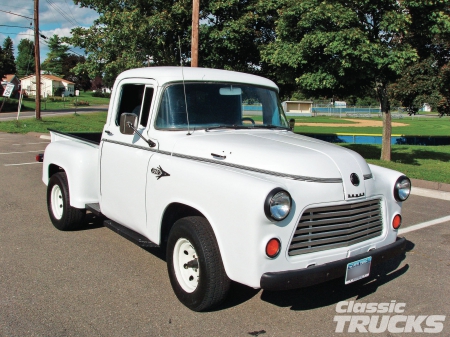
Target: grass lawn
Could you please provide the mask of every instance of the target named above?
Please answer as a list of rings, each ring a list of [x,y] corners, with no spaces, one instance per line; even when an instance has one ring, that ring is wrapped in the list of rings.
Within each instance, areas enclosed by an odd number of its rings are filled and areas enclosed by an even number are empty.
[[[399,171],[411,178],[440,182],[445,183],[450,183],[450,146],[423,146],[401,145],[392,145],[391,162],[386,162],[379,159],[381,155],[381,145],[377,145],[345,144],[344,146],[353,150],[365,158],[367,162],[384,167]]]
[[[55,97],[58,101],[53,102],[51,97],[46,99],[42,97],[41,106],[41,110],[59,110],[67,108],[73,108],[75,100],[85,102],[89,102],[89,106],[104,105],[108,105],[110,100],[109,98],[95,97],[93,96],[93,92],[90,91],[86,92],[80,91],[80,96],[76,97],[65,97],[64,99],[61,97]],[[24,110],[35,110],[35,98],[24,98],[22,106]],[[8,110],[3,109],[2,112],[17,112],[18,100],[16,99],[8,99]]]
[[[107,112],[98,112],[100,113],[84,114],[74,114],[67,116],[53,117],[43,117],[40,121],[33,118],[16,121],[8,121],[0,122],[0,132],[21,133],[36,132],[47,133],[49,128],[61,131],[72,132],[80,131],[93,132],[102,132],[106,120]]]
[[[400,171],[412,178],[446,183],[450,183],[450,146],[424,146],[392,145],[392,162],[379,161],[381,154],[381,145],[340,144],[359,153],[370,163]],[[107,114],[106,112],[56,117],[43,117],[42,122],[34,119],[25,119],[18,121],[10,121],[0,122],[0,131],[17,133],[38,132],[46,133],[48,128],[70,132],[80,131],[99,132],[103,129]],[[450,135],[450,120],[446,118],[422,118],[410,120],[402,119],[402,123],[410,123],[410,128],[404,127],[405,135]],[[344,132],[369,133],[367,129],[361,132],[360,128],[352,128],[348,127],[338,128],[333,127],[334,132],[339,133]],[[317,133],[326,133],[327,127],[315,127]],[[333,118],[322,118],[315,120],[321,123],[325,120],[334,123]],[[295,127],[295,131],[305,133],[304,127]],[[302,121],[310,122],[316,118],[302,118]]]
[[[406,135],[411,136],[450,136],[450,117],[446,116],[441,118],[433,117],[407,117],[400,119],[393,119],[392,122],[406,124],[405,126],[392,126],[392,134]],[[295,127],[294,132],[305,134],[311,133],[320,134],[336,134],[341,133],[364,134],[382,134],[382,127],[371,126],[367,127],[335,126],[324,126],[303,125]],[[297,123],[305,123],[314,124],[318,123],[341,124],[357,124],[355,122],[348,121],[343,118],[321,116],[319,117],[305,117],[295,118]],[[382,122],[382,120],[378,118],[374,118],[370,119],[365,119],[365,120]]]

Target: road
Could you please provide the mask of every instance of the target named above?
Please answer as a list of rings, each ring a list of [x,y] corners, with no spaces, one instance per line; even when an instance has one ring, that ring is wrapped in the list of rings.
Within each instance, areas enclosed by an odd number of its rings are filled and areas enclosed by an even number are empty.
[[[81,107],[77,107],[76,111],[75,108],[57,110],[53,110],[41,111],[41,116],[50,116],[61,115],[72,114],[76,112],[80,114],[85,113],[97,112],[104,111],[108,111],[108,105],[97,105],[99,106]],[[0,115],[0,121],[14,120],[17,119],[17,112],[2,112]],[[21,111],[19,119],[35,118],[35,111]]]
[[[403,303],[403,314],[424,321],[414,331],[430,327],[424,320],[433,315],[444,316],[443,331],[433,335],[450,336],[449,302],[450,278],[450,201],[413,195],[404,203],[403,230],[439,218],[438,224],[404,233],[408,241],[407,256],[371,271],[371,277],[345,287],[341,279],[305,289],[281,292],[260,291],[234,284],[228,300],[213,312],[195,313],[182,306],[171,289],[163,256],[157,249],[144,250],[104,227],[92,216],[83,229],[75,232],[60,232],[51,225],[46,208],[46,188],[41,180],[41,164],[34,161],[35,154],[44,151],[48,141],[29,135],[8,134],[0,133],[0,323],[0,336],[282,336],[316,336],[371,335],[367,333],[351,333],[348,322],[341,333],[336,332],[341,314],[336,312],[341,301],[362,303]],[[385,330],[377,336],[410,336],[418,333],[391,333]],[[394,324],[393,328],[403,329],[405,323]],[[373,314],[350,313],[349,315],[365,315],[370,318]],[[398,317],[396,313],[388,313],[388,317]]]

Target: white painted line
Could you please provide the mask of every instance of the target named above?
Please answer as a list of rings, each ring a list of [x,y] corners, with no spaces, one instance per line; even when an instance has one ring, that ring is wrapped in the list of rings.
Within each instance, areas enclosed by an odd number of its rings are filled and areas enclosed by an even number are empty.
[[[0,153],[0,155],[16,154],[30,153],[37,152],[41,152],[46,150],[33,150],[35,151],[31,151],[17,152],[12,152]]]
[[[42,162],[30,162],[32,163],[27,163],[11,164],[4,164],[4,166],[18,166],[27,165],[38,164],[42,164]]]
[[[40,138],[42,139],[51,140],[51,136],[49,135],[41,135]]]
[[[25,145],[29,145],[44,144],[49,144],[49,142],[36,142],[38,143],[33,143],[17,144],[11,144],[15,146]]]
[[[446,200],[450,201],[450,192],[448,192],[436,190],[427,189],[415,187],[413,185],[411,192],[411,194],[425,197],[438,199],[442,200]]]
[[[444,223],[445,222],[450,221],[450,216],[445,216],[447,217],[444,217],[432,220],[418,224],[405,228],[399,230],[398,234],[403,234],[417,230],[428,227],[438,224]]]

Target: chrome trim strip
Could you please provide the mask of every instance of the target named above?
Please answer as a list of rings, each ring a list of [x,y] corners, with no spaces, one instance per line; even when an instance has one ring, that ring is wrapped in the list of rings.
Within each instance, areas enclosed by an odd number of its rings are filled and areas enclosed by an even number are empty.
[[[270,175],[293,180],[304,181],[308,182],[329,183],[342,183],[342,178],[320,178],[301,176],[294,175],[265,170],[255,168],[236,164],[228,163],[221,161],[186,155],[153,149],[148,147],[130,144],[125,143],[107,139],[102,139],[102,141],[139,149],[179,158],[191,160],[234,168],[240,169],[248,171]]]

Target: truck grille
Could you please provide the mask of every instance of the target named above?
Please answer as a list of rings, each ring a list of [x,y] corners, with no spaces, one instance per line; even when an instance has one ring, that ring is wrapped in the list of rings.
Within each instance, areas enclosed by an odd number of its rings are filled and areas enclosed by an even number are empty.
[[[289,248],[289,255],[296,255],[348,246],[381,235],[383,226],[380,199],[373,200],[349,204],[325,207],[310,208],[304,211],[300,220]]]

